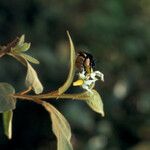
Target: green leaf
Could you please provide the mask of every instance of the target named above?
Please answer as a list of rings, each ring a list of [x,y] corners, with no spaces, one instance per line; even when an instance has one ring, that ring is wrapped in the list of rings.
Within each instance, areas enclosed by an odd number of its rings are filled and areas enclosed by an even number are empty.
[[[18,52],[24,52],[28,50],[30,48],[31,44],[32,43],[24,43],[24,44],[17,46],[17,48],[13,51]]]
[[[61,113],[54,107],[50,104],[46,102],[43,101],[43,104],[42,104],[45,108],[50,114],[52,122],[52,129],[57,138],[57,150],[73,150],[72,146],[70,142],[71,136],[71,131],[69,123],[67,121]]]
[[[92,110],[98,113],[100,113],[103,117],[104,115],[103,103],[101,97],[97,91],[96,90],[92,90],[92,93],[88,92],[81,93],[77,94],[72,94],[73,99],[83,100],[86,101],[86,102]],[[71,94],[66,94],[65,96],[65,94],[60,97],[65,98],[67,98],[67,95],[71,96],[69,95]]]
[[[25,42],[24,44],[25,37],[26,36],[22,35],[19,40],[19,41],[16,46],[11,49],[12,52],[15,53],[19,53],[27,51],[30,47],[31,43],[27,43]]]
[[[35,64],[39,64],[39,61],[31,56],[23,53],[20,53],[20,57],[21,56],[26,60],[30,62]]]
[[[14,97],[13,96],[14,92],[15,94],[15,90],[12,85],[9,85],[11,84],[1,82],[0,85],[0,113],[14,109],[15,109],[16,105],[16,101]]]
[[[4,132],[5,134],[8,138],[9,139],[13,138],[12,137],[12,126],[13,112],[12,110],[8,111],[7,111],[3,113],[3,120]]]
[[[20,38],[18,44],[18,45],[22,45],[24,43],[25,39],[25,35],[23,34]]]
[[[43,87],[39,79],[38,78],[36,71],[35,71],[31,65],[27,62],[27,72],[26,81],[25,82],[27,87],[32,87],[36,94],[39,94],[43,92]]]
[[[66,81],[58,90],[58,94],[60,95],[66,91],[70,86],[72,84],[75,72],[75,49],[71,38],[69,32],[67,32],[68,38],[69,38],[70,46],[70,69],[67,80]]]
[[[86,92],[88,93],[86,94],[90,96],[89,97],[86,101],[90,108],[96,112],[101,114],[103,117],[105,114],[104,115],[103,104],[101,97],[97,91],[96,90],[92,90],[93,93]]]

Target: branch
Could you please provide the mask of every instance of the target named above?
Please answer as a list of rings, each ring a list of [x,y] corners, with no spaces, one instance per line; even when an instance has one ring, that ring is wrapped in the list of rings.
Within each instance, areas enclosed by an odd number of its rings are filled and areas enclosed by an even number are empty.
[[[4,46],[4,47],[0,52],[0,58],[4,56],[6,54],[10,52],[12,47],[15,47],[18,42],[19,42],[19,38],[18,37],[11,42],[6,45],[8,46]]]
[[[20,99],[24,99],[33,101],[34,100],[39,99],[43,100],[41,99],[57,99],[55,100],[60,99],[67,99],[67,100],[71,99],[75,100],[73,99],[80,100],[88,100],[86,99],[90,96],[87,95],[87,92],[81,92],[83,93],[68,94],[57,95],[49,94],[50,93],[46,94],[34,95],[22,95],[18,93],[19,94],[14,94],[13,97]]]

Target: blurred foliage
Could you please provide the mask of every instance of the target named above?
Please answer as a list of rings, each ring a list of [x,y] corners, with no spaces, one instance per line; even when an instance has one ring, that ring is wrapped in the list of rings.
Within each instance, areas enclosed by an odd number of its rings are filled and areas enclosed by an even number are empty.
[[[98,115],[92,112],[86,105],[81,102],[70,101],[68,102],[61,101],[52,103],[62,111],[71,124],[73,135],[72,141],[76,150],[149,150],[150,148],[150,100],[150,82],[149,78],[150,74],[150,41],[150,1],[146,0],[108,0],[90,0],[86,1],[82,0],[66,0],[62,1],[58,0],[16,0],[12,1],[6,0],[0,0],[0,41],[2,46],[16,37],[25,34],[28,41],[32,41],[31,46],[31,53],[42,63],[35,69],[40,73],[39,77],[44,85],[46,91],[58,88],[64,81],[68,71],[67,67],[68,59],[68,47],[66,41],[66,30],[70,31],[72,37],[77,50],[86,50],[92,53],[95,57],[97,70],[101,70],[105,75],[105,82],[97,84],[97,88],[101,94],[104,102],[106,117],[102,118]],[[0,125],[0,149],[27,150],[45,150],[54,149],[56,139],[51,130],[49,120],[49,116],[41,107],[31,103],[23,102],[17,104],[18,106],[14,113],[13,127],[14,133],[13,138],[10,142],[3,134],[2,122]],[[24,80],[23,75],[25,71],[18,63],[11,58],[5,57],[0,60],[0,80],[6,82],[13,84],[18,89],[24,89],[23,84]],[[72,88],[73,92],[77,92],[77,88]]]

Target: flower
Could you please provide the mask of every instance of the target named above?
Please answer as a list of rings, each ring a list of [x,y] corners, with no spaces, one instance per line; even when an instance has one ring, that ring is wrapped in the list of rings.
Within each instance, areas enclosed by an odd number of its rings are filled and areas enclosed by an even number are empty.
[[[82,72],[78,74],[79,78],[77,81],[73,82],[73,86],[80,86],[84,89],[90,92],[91,94],[92,92],[93,87],[94,89],[95,83],[98,79],[97,77],[100,77],[102,82],[103,80],[104,82],[104,74],[99,71],[93,71],[92,69],[91,73],[88,73],[88,75],[84,69]]]

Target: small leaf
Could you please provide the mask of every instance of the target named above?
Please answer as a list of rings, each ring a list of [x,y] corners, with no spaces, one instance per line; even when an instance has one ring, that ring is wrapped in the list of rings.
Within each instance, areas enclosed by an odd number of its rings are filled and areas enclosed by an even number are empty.
[[[92,94],[91,92],[85,92],[78,94],[72,94],[73,99],[83,100],[87,102],[86,103],[90,106],[89,107],[96,112],[102,114],[100,115],[104,116],[103,103],[101,97],[97,91],[96,90],[92,90]],[[64,98],[68,96],[66,95],[70,95],[68,94],[65,95],[65,94],[60,97]]]
[[[19,53],[27,51],[30,47],[31,43],[27,43],[25,42],[24,44],[25,37],[23,34],[19,39],[19,40],[16,46],[11,48],[11,51],[15,53]]]
[[[22,50],[20,50],[24,52],[27,51],[29,48],[30,50],[31,43],[24,43],[22,47]]]
[[[44,102],[42,104],[45,108],[50,114],[52,121],[52,129],[57,138],[57,150],[73,150],[72,146],[70,142],[71,136],[71,131],[69,123],[67,121],[61,113],[54,107],[50,104],[46,102],[42,101]]]
[[[23,34],[20,38],[18,44],[18,45],[22,45],[24,43],[25,39],[25,35]]]
[[[1,82],[0,85],[0,113],[14,109],[15,109],[16,105],[16,101],[14,97],[12,96],[15,92],[15,90],[12,85],[9,85],[11,84]]]
[[[39,64],[39,61],[31,56],[23,53],[21,53],[20,56],[21,56],[28,61],[35,64]]]
[[[21,45],[18,45],[14,50],[14,52],[19,53],[27,51],[30,47],[31,45],[31,43],[25,43]]]
[[[98,113],[99,113],[103,116],[104,116],[103,103],[101,97],[97,91],[96,90],[92,90],[93,93],[91,93],[87,92],[87,93],[89,96],[88,100],[86,101],[87,103],[92,109],[93,110]]]
[[[72,84],[75,72],[75,49],[71,38],[69,32],[67,32],[68,38],[69,38],[70,46],[70,69],[67,80],[66,81],[58,90],[58,94],[60,95],[66,91],[70,86]]]
[[[43,87],[39,79],[38,78],[36,71],[35,71],[31,65],[27,62],[27,71],[26,82],[25,80],[26,84],[27,87],[32,87],[36,94],[39,94],[43,92]]]
[[[8,138],[9,139],[13,138],[12,137],[12,125],[13,111],[11,110],[9,111],[7,111],[3,113],[3,120],[4,132],[5,134]]]

